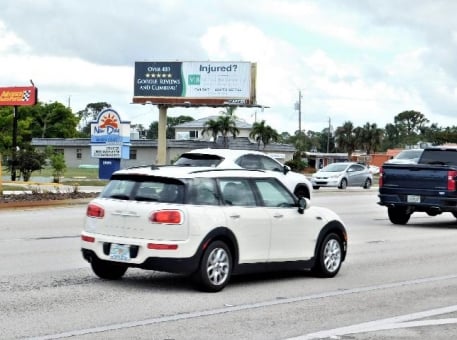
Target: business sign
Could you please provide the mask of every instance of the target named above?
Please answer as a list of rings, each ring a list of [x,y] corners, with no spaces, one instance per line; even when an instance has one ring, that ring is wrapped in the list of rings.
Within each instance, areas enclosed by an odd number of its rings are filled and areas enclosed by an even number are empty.
[[[223,104],[246,105],[255,104],[255,86],[256,64],[248,62],[135,62],[134,92],[133,103],[173,104],[194,105],[210,105]]]
[[[95,122],[91,122],[91,143],[117,143],[121,144],[130,142],[130,122],[122,122],[119,115],[115,110],[111,109],[106,109],[101,111]]]
[[[0,106],[24,106],[35,105],[37,102],[37,88],[33,86],[26,87],[0,87]]]
[[[100,145],[92,145],[91,148],[91,156],[95,158],[122,158],[122,145],[117,145],[104,144]]]
[[[99,169],[103,166],[102,159],[129,159],[130,147],[130,121],[121,121],[119,114],[114,109],[105,109],[99,113],[97,120],[91,123],[91,156],[100,159]]]

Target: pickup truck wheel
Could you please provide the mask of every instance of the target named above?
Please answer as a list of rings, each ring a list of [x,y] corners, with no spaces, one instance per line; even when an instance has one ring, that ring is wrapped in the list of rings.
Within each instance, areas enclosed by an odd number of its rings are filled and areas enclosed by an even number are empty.
[[[340,183],[338,187],[340,189],[346,189],[347,185],[347,180],[343,178]]]
[[[409,221],[411,214],[412,213],[408,213],[406,208],[393,207],[389,207],[388,210],[388,216],[391,223],[400,225],[404,225]]]
[[[371,187],[372,183],[371,179],[367,178],[364,184],[363,188],[365,189],[369,189]]]

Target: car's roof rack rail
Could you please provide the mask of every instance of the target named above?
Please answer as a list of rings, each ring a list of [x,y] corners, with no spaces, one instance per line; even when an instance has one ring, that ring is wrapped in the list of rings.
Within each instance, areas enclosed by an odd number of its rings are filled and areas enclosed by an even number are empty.
[[[213,168],[209,169],[203,169],[195,170],[188,173],[194,174],[195,173],[212,172],[216,172],[235,171],[248,171],[265,173],[265,170],[261,169],[257,169],[231,168]]]

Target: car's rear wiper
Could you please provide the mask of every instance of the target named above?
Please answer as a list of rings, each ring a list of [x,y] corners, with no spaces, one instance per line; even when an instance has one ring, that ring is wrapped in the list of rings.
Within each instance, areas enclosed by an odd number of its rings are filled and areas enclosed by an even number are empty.
[[[114,195],[110,195],[109,198],[112,198],[124,200],[129,200],[130,197],[128,195],[122,194],[112,194]]]
[[[136,196],[135,199],[137,201],[147,201],[151,202],[158,201],[158,200],[159,199],[155,198],[140,196]]]
[[[431,161],[426,164],[435,165],[445,165],[450,163],[448,162],[439,161],[435,160],[437,161]]]

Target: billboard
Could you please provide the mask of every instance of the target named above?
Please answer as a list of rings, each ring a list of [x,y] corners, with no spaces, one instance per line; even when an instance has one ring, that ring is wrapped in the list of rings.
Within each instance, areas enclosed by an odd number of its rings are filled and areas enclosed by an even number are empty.
[[[0,106],[22,106],[35,105],[37,102],[37,88],[33,86],[29,86],[25,87],[0,87]]]
[[[250,105],[255,104],[255,86],[256,64],[248,62],[135,62],[134,94],[133,103],[142,103],[188,105],[219,105],[227,104]]]

